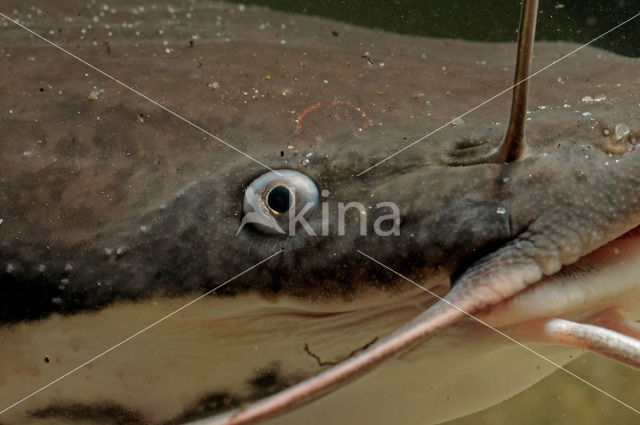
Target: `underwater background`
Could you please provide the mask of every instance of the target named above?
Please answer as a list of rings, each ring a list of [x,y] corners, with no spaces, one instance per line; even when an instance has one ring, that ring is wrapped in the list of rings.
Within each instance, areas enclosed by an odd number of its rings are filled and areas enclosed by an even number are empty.
[[[439,0],[348,0],[344,1],[328,0],[253,0],[240,3],[265,6],[273,10],[320,16],[362,26],[400,33],[442,38],[458,38],[481,41],[516,41],[521,2],[498,0],[465,1]],[[640,0],[580,0],[560,1],[540,0],[535,40],[561,40],[586,43],[611,29],[640,11]],[[640,21],[633,21],[597,41],[593,45],[627,56],[640,56]]]

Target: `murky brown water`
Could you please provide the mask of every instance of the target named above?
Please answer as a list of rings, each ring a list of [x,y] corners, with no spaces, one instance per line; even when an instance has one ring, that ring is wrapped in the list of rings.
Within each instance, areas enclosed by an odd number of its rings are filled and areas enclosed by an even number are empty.
[[[574,378],[563,371],[557,371],[529,389],[500,404],[478,413],[459,419],[447,422],[446,425],[485,425],[508,424],[538,425],[542,424],[565,425],[581,424],[588,425],[600,425],[604,422],[619,425],[630,425],[639,423],[638,414]],[[592,354],[585,354],[567,365],[567,369],[586,380],[635,407],[640,399],[640,372]]]

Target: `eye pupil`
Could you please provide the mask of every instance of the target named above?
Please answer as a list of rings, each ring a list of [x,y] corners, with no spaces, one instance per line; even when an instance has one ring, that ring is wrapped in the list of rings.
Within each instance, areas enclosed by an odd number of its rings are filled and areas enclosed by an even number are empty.
[[[289,189],[284,186],[280,185],[273,188],[269,193],[267,197],[267,204],[269,208],[276,212],[280,214],[284,214],[289,210],[291,202],[291,197]]]

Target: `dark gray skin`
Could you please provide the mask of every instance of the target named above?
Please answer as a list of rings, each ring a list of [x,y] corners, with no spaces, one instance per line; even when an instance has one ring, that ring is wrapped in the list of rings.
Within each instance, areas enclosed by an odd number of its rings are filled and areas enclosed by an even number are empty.
[[[40,6],[45,13],[26,18],[27,9],[18,2],[3,7],[3,12],[15,10],[27,26],[271,167],[296,169],[310,176],[320,189],[330,189],[334,218],[336,202],[395,202],[401,210],[401,234],[396,237],[359,236],[353,216],[346,236],[337,237],[333,219],[331,237],[278,237],[246,228],[237,237],[245,186],[268,169],[224,146],[10,23],[0,31],[2,53],[0,182],[0,324],[8,325],[50,316],[102,309],[125,300],[144,300],[155,296],[200,295],[281,249],[285,252],[219,290],[222,297],[253,291],[270,298],[292,297],[316,303],[335,299],[348,303],[372,288],[399,294],[414,288],[356,253],[358,248],[418,282],[435,275],[451,276],[452,282],[478,260],[502,252],[515,252],[536,269],[531,275],[517,267],[503,267],[529,283],[550,274],[640,224],[640,175],[634,141],[639,127],[637,61],[587,48],[532,80],[531,109],[544,105],[530,116],[525,157],[508,164],[451,166],[447,159],[471,143],[471,155],[481,156],[503,139],[508,113],[508,95],[357,178],[358,173],[512,84],[513,45],[484,45],[455,41],[417,39],[251,9],[240,13],[235,6],[196,5],[192,18],[175,17],[164,7],[134,15],[125,6],[101,19],[81,40],[81,31],[98,11],[79,5]],[[563,44],[538,44],[533,69],[551,62],[575,47]],[[619,122],[629,126],[632,134],[618,142],[610,137]],[[317,101],[325,104],[306,115],[297,131],[295,118]],[[581,98],[606,93],[606,101],[586,105]],[[111,22],[142,22],[131,28],[101,26]],[[319,210],[309,222],[319,230]],[[389,213],[373,209],[368,229],[377,215]],[[105,91],[89,100],[94,86]],[[491,270],[501,272],[499,259]],[[490,301],[472,304],[476,310]],[[261,21],[272,25],[259,30]]]

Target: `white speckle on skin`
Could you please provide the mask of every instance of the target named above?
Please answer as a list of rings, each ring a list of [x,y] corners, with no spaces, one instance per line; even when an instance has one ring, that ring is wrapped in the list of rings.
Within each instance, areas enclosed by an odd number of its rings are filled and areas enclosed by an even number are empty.
[[[506,214],[506,209],[503,207],[497,207],[496,212],[497,214],[502,215]]]
[[[105,91],[102,89],[93,89],[89,94],[88,99],[91,100],[97,100],[100,94],[101,94]]]
[[[606,100],[606,95],[602,94],[599,94],[594,97],[588,96],[588,95],[583,97],[581,100],[583,101],[581,102],[588,103],[601,102],[605,100]]]

